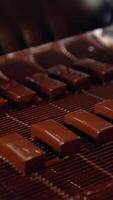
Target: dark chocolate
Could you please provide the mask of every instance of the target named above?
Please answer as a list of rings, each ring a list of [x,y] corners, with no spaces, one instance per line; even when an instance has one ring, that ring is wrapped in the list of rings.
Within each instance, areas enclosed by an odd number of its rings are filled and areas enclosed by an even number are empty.
[[[50,119],[50,120],[43,121],[32,125],[32,136],[34,139],[38,139],[43,142],[50,146],[57,151],[62,155],[66,155],[75,153],[79,151],[80,147],[80,137],[75,134],[71,131],[66,128],[62,125],[54,120]]]
[[[20,84],[15,81],[11,80],[10,82],[10,80],[6,81],[7,80],[0,79],[0,90],[4,96],[5,96],[13,101],[17,103],[20,103],[27,102],[33,99],[36,94],[35,92],[28,88],[23,86],[23,85]]]
[[[53,99],[57,97],[63,95],[61,94],[66,92],[66,84],[59,81],[51,78],[49,77],[48,76],[48,75],[42,73],[38,73],[31,76],[32,77],[27,77],[26,80],[27,84],[29,84],[29,86],[33,89],[34,89],[43,93],[49,97],[49,99]]]
[[[75,87],[83,85],[87,82],[88,82],[89,76],[89,75],[79,71],[75,70],[72,69],[66,66],[62,65],[58,65],[53,67],[52,67],[48,69],[48,72],[50,76],[54,78],[58,78],[60,80],[65,82],[70,85]]]
[[[96,103],[94,111],[97,115],[98,114],[107,118],[113,120],[113,100],[104,100],[104,101],[97,104]]]
[[[105,120],[95,115],[84,110],[77,110],[77,111],[69,113],[70,114],[65,115],[64,120],[65,124],[66,124],[75,128],[83,132],[83,134],[85,134],[96,141],[99,145],[100,144],[113,140],[113,125]]]
[[[20,135],[16,133],[12,133],[14,134],[5,135],[7,136],[0,137],[0,155],[7,160],[12,164],[20,171],[23,173],[30,173],[35,171],[40,168],[44,166],[45,157],[45,153],[40,149],[34,145],[29,141]]]
[[[108,80],[112,78],[113,78],[113,66],[111,65],[110,65],[103,63],[100,62],[92,59],[86,59],[88,58],[80,60],[76,62],[75,63],[75,69],[77,69],[81,70],[85,72],[87,72],[92,75],[92,77],[98,78],[99,80],[103,81]]]

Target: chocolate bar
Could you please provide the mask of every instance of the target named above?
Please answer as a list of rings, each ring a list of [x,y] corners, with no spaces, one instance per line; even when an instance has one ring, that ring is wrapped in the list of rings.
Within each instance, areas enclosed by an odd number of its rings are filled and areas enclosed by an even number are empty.
[[[51,77],[56,78],[62,81],[63,81],[68,84],[75,87],[83,85],[88,82],[89,78],[89,75],[79,71],[75,70],[72,69],[66,66],[62,65],[58,65],[53,67],[52,67],[48,69],[48,72]]]
[[[83,70],[83,71],[88,73],[92,75],[92,77],[98,78],[99,80],[104,81],[108,80],[112,78],[113,78],[113,66],[111,65],[107,65],[109,64],[102,63],[98,61],[98,62],[92,59],[86,59],[88,58],[80,60],[76,63],[75,64],[75,69]]]
[[[98,114],[109,119],[113,120],[113,100],[106,100],[104,101],[99,103],[95,105],[95,110],[94,110],[96,114]]]
[[[80,137],[75,134],[69,130],[59,123],[54,120],[50,119],[50,120],[43,121],[32,125],[32,136],[34,139],[38,139],[49,145],[54,149],[60,153],[62,155],[66,155],[76,153],[80,148]]]
[[[13,101],[17,103],[22,103],[27,102],[33,99],[36,94],[35,92],[28,88],[20,84],[15,81],[11,80],[12,81],[6,80],[8,81],[1,79],[0,80],[0,90],[3,95],[7,98],[12,100]]]
[[[78,110],[74,112],[72,112],[64,116],[64,120],[65,124],[66,124],[79,130],[83,132],[84,136],[86,133],[86,135],[95,140],[96,143],[100,144],[113,140],[113,126],[112,124],[97,116],[84,110]]]
[[[7,160],[13,165],[20,171],[25,174],[33,172],[40,168],[44,166],[45,154],[43,151],[34,145],[29,141],[17,133],[13,133],[2,137],[0,137],[0,154],[3,158]]]
[[[48,75],[41,73],[43,74],[39,73],[36,73],[38,74],[35,74],[30,77],[31,76],[27,77],[26,78],[26,82],[31,88],[41,92],[49,97],[49,99],[53,99],[62,95],[62,93],[65,93],[66,91],[66,84],[59,81],[51,78],[49,77],[48,76]]]

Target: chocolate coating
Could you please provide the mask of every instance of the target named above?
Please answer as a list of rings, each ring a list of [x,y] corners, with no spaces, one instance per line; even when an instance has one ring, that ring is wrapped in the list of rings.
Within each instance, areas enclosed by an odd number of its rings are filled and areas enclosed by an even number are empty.
[[[76,68],[85,71],[83,72],[87,72],[91,74],[93,78],[94,77],[95,77],[102,81],[108,80],[109,79],[113,77],[113,66],[103,63],[96,61],[92,59],[86,59],[88,58],[84,59],[83,59],[79,61],[76,63],[75,64],[75,70]]]
[[[81,131],[85,134],[93,139],[98,143],[100,144],[109,141],[113,140],[113,125],[105,120],[100,118],[95,115],[84,110],[77,110],[77,111],[69,113],[70,114],[65,115],[64,120],[64,122],[68,125],[80,130]]]
[[[17,103],[21,103],[30,101],[36,94],[35,92],[20,84],[15,81],[11,80],[10,82],[8,79],[8,81],[0,79],[0,89],[3,94],[4,95],[8,98]]]
[[[31,76],[32,77],[28,77],[27,76],[26,81],[29,85],[32,88],[43,93],[49,97],[49,99],[52,99],[61,95],[66,92],[66,84],[56,80],[49,77],[45,74],[38,73]]]
[[[23,173],[30,173],[37,170],[38,169],[44,165],[45,155],[45,153],[40,149],[34,145],[29,141],[20,135],[16,133],[15,133],[1,137],[0,138],[0,155],[4,158],[6,159],[14,165],[17,169]]]
[[[89,75],[86,74],[76,70],[74,70],[66,66],[62,65],[58,65],[53,67],[52,66],[49,70],[48,68],[48,72],[50,75],[51,76],[65,82],[70,85],[75,86],[75,87],[78,86],[85,84],[88,80],[89,79]]]
[[[95,111],[95,113],[103,116],[109,119],[113,120],[113,100],[106,100],[104,101],[99,103],[95,105],[94,113]]]
[[[48,120],[37,123],[32,125],[32,137],[35,139],[40,139],[38,140],[42,141],[50,146],[57,151],[62,155],[65,155],[72,154],[78,151],[80,147],[80,137],[75,134],[71,131],[66,128],[62,125],[54,120],[50,119],[52,120]]]

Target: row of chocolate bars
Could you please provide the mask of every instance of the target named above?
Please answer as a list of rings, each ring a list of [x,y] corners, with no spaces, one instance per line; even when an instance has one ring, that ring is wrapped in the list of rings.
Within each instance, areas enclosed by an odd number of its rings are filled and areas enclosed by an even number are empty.
[[[73,131],[64,126],[52,119],[47,120],[31,125],[31,135],[33,140],[39,140],[43,142],[59,153],[60,156],[64,156],[71,155],[77,153],[80,149],[80,140],[79,133],[80,135],[84,134],[95,141],[98,144],[102,144],[107,142],[113,140],[113,124],[95,115],[84,110],[78,110],[74,112],[71,112],[64,116],[64,124],[74,129]],[[21,172],[25,174],[34,172],[38,169],[43,169],[46,162],[46,156],[44,151],[37,147],[18,133],[14,133],[0,137],[0,153],[3,159],[5,159],[14,166]],[[113,120],[113,100],[106,100],[106,101],[99,103],[95,105],[95,113],[107,118]]]
[[[110,50],[98,44],[90,33],[78,37],[71,38],[51,44],[36,48],[32,48],[21,52],[9,54],[0,58],[0,64],[1,68],[0,77],[0,93],[1,97],[0,102],[0,107],[4,110],[7,103],[11,106],[15,104],[25,104],[30,101],[39,96],[45,100],[45,96],[51,101],[62,96],[69,92],[78,91],[84,87],[90,87],[95,81],[104,84],[112,80],[113,76],[112,55]],[[33,124],[31,128],[31,135],[33,140],[39,140],[43,142],[59,153],[60,156],[64,156],[72,154],[79,151],[80,147],[80,139],[79,135],[85,135],[98,144],[102,144],[112,140],[113,138],[113,124],[104,119],[84,110],[77,110],[76,112],[71,112],[64,116],[64,126],[52,119]],[[45,153],[40,149],[24,138],[17,133],[4,136],[0,138],[0,150],[2,157],[6,159],[14,165],[17,169],[25,174],[44,167],[46,159]],[[102,61],[106,60],[106,63],[105,63],[89,58],[77,59],[65,46],[71,45],[71,49],[77,48],[77,41],[81,42],[82,39],[86,42],[85,47],[86,53],[90,53],[93,57],[98,54],[98,58]],[[102,116],[107,119],[113,120],[113,100],[107,100],[95,105],[95,113]],[[82,57],[87,57],[82,53]]]
[[[113,62],[112,49],[106,48],[106,46],[99,43],[94,37],[98,37],[100,40],[100,30],[98,30],[93,32],[87,33],[79,36],[66,39],[57,42],[44,45],[39,47],[31,48],[15,53],[11,53],[0,57],[0,90],[2,95],[16,103],[26,102],[32,99],[37,94],[33,90],[38,91],[39,96],[45,95],[49,100],[53,100],[62,94],[66,94],[66,88],[71,90],[75,90],[81,87],[89,85],[90,81],[94,80],[102,82],[112,80],[113,76]],[[30,89],[26,88],[29,87]],[[2,106],[2,100],[1,103]]]

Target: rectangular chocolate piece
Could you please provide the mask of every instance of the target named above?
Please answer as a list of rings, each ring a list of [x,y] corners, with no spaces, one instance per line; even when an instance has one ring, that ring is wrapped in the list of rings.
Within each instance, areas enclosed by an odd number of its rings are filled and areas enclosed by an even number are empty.
[[[65,155],[72,154],[79,151],[80,147],[80,137],[75,134],[59,123],[54,120],[50,119],[50,120],[43,121],[32,125],[32,136],[34,139],[38,139],[43,142],[50,146],[57,151],[62,155],[64,156]]]
[[[17,169],[23,173],[30,173],[35,171],[40,168],[44,166],[45,154],[43,151],[34,145],[29,141],[20,135],[16,133],[15,133],[1,137],[0,138],[0,155],[14,165]]]
[[[61,95],[66,92],[66,84],[59,81],[51,78],[49,77],[48,76],[48,75],[42,73],[38,73],[31,76],[32,77],[28,77],[27,76],[26,81],[29,85],[32,88],[43,93],[49,97],[51,99],[52,99]]]
[[[109,80],[111,78],[113,78],[113,66],[103,63],[102,63],[98,61],[96,61],[92,59],[86,59],[88,58],[84,59],[83,59],[75,63],[75,69],[84,70],[82,71],[87,72],[91,74],[92,76],[97,78],[102,81]]]
[[[72,69],[66,66],[62,65],[59,65],[52,67],[48,69],[48,72],[50,76],[54,78],[58,78],[59,80],[63,81],[72,86],[79,86],[84,85],[87,81],[88,83],[89,76],[88,74],[75,70]]]
[[[28,88],[23,86],[23,85],[20,84],[15,81],[11,80],[8,81],[0,79],[0,90],[4,96],[5,96],[13,101],[17,103],[21,103],[30,101],[36,94],[35,92]]]
[[[104,101],[99,103],[95,105],[94,113],[95,111],[95,113],[103,116],[109,119],[113,120],[113,100],[106,100]]]
[[[95,115],[84,110],[77,110],[77,111],[69,113],[70,114],[65,115],[64,120],[65,124],[66,124],[77,129],[81,131],[85,134],[93,139],[98,143],[101,144],[106,142],[109,141],[113,140],[113,125],[105,120]]]

